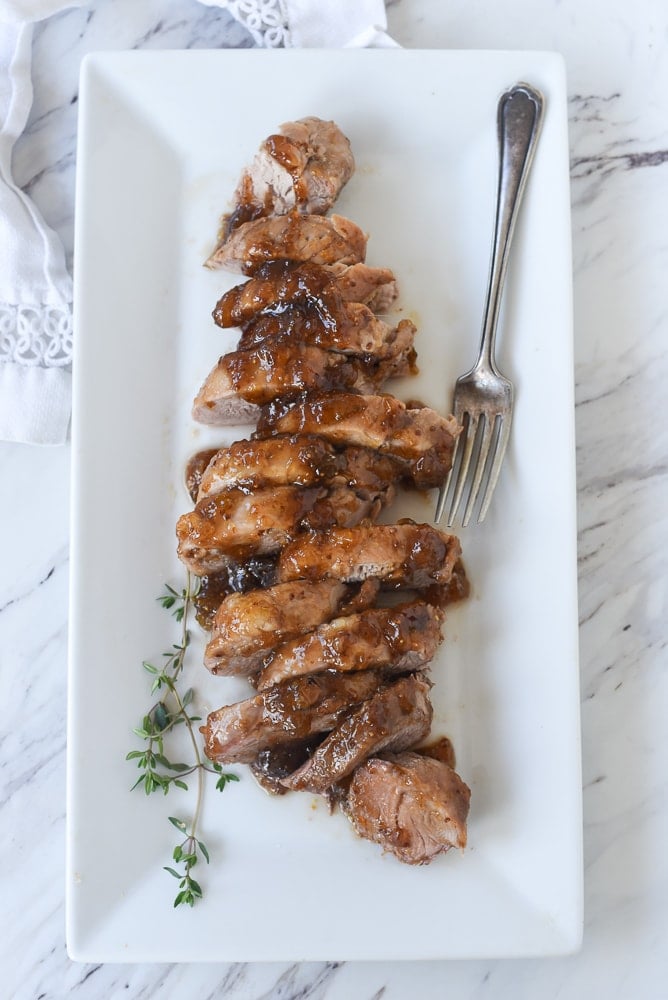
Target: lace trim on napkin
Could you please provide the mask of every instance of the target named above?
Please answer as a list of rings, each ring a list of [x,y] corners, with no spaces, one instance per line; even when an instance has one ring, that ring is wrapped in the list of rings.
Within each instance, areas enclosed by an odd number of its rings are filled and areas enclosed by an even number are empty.
[[[70,365],[72,361],[72,314],[67,306],[29,306],[0,303],[0,362],[13,362],[28,366],[60,367]]]
[[[221,6],[229,10],[234,17],[243,24],[252,36],[257,45],[267,47],[290,47],[290,33],[287,14],[283,0],[224,0]]]

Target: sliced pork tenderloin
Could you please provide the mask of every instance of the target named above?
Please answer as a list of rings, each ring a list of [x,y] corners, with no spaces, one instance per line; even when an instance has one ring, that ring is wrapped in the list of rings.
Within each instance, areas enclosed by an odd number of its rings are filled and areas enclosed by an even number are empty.
[[[373,757],[357,768],[352,777],[343,807],[357,833],[363,838],[373,841],[405,863],[415,865],[428,863],[439,854],[454,847],[463,849],[467,842],[467,821],[471,793],[469,788],[448,764],[415,752],[405,752],[397,754],[388,754],[381,759]]]
[[[418,487],[427,488],[441,485],[450,469],[457,436],[461,429],[454,417],[444,417],[427,407],[410,407],[390,395],[361,395],[346,393],[309,394],[293,401],[272,403],[263,408],[255,434],[258,438],[276,434],[317,433],[335,445],[355,445],[374,448],[391,455],[402,464],[406,474]]]
[[[317,582],[297,581],[229,595],[223,600],[214,616],[212,633],[205,651],[204,664],[213,674],[249,676],[260,669],[269,654],[277,644],[308,632],[339,614],[356,602],[356,611],[372,605],[376,596],[376,589],[347,587],[342,582],[330,579]]]
[[[312,677],[303,677],[284,682],[241,702],[221,708],[209,714],[206,723],[200,730],[204,737],[204,750],[209,759],[223,763],[253,763],[260,751],[304,740],[316,734],[331,731],[344,715],[373,695],[381,683],[381,675],[373,671],[349,675],[329,671]]]
[[[201,575],[223,570],[231,561],[241,562],[253,556],[271,556],[303,531],[324,529],[332,525],[353,526],[368,518],[375,518],[386,501],[392,497],[392,487],[389,483],[382,492],[362,491],[345,486],[327,487],[273,486],[254,490],[248,487],[232,487],[199,501],[192,512],[182,515],[177,522],[178,556],[191,572]]]
[[[243,173],[236,190],[234,209],[222,218],[221,238],[223,242],[236,227],[251,219],[274,214],[283,214],[295,209],[308,213],[324,214],[331,208],[339,193],[354,171],[354,160],[349,141],[335,123],[311,116],[281,125],[278,132],[264,140],[251,165]]]
[[[322,793],[348,776],[367,758],[384,750],[401,751],[413,746],[425,737],[430,729],[433,713],[429,695],[430,684],[423,676],[413,674],[401,678],[381,689],[359,707],[345,716],[305,763],[282,782],[289,790],[305,790],[314,793]]]
[[[296,212],[256,219],[238,225],[205,263],[208,268],[220,268],[251,275],[267,262],[285,259],[297,263],[309,262],[325,265],[350,265],[365,261],[367,237],[355,223],[341,216],[302,215]]]
[[[318,672],[328,669],[349,672],[381,667],[386,673],[399,673],[423,669],[431,662],[442,638],[441,627],[444,613],[420,600],[389,608],[373,608],[359,613],[337,618],[321,625],[310,633],[279,645],[270,656],[258,679],[257,686],[260,690],[293,676]]]
[[[251,278],[227,291],[216,304],[213,313],[214,323],[223,328],[240,326],[265,313],[277,315],[289,308],[310,305],[326,320],[332,320],[332,303],[349,302],[365,304],[375,312],[386,311],[397,296],[396,280],[391,269],[371,267],[365,264],[323,266],[311,263],[297,264],[283,259],[262,265]]]
[[[380,580],[386,588],[422,588],[437,584],[447,584],[462,551],[459,540],[426,524],[404,523],[384,525],[365,525],[348,529],[332,528],[326,531],[308,533],[297,538],[283,549],[278,559],[277,578],[283,582],[291,580],[333,578],[351,582],[374,578]]]

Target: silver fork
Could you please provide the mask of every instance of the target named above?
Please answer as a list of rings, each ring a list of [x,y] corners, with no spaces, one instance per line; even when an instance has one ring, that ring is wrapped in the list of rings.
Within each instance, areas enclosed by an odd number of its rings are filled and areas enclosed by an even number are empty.
[[[513,384],[499,372],[494,355],[495,338],[505,277],[514,229],[543,118],[544,101],[540,92],[526,84],[520,83],[502,95],[498,103],[497,124],[499,151],[498,189],[491,264],[483,318],[481,346],[478,359],[473,368],[456,380],[453,401],[453,413],[463,428],[457,443],[450,472],[439,494],[435,515],[437,524],[442,519],[453,474],[457,471],[448,521],[450,527],[454,521],[469,477],[470,487],[462,522],[463,527],[468,526],[487,469],[486,485],[479,508],[478,523],[484,520],[495,488],[509,439],[513,406]],[[476,460],[471,468],[472,455]]]

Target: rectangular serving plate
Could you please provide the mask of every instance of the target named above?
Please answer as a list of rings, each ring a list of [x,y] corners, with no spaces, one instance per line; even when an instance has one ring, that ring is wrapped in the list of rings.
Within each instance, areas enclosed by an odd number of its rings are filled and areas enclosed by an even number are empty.
[[[579,946],[582,923],[581,802],[577,617],[570,224],[566,95],[563,61],[555,53],[390,51],[242,51],[102,53],[87,57],[82,72],[76,217],[71,609],[68,747],[67,941],[70,957],[84,961],[376,960],[548,955],[571,952]],[[495,105],[502,90],[523,79],[546,95],[546,118],[516,236],[500,333],[499,365],[516,383],[517,399],[511,446],[486,524],[461,532],[472,597],[448,612],[445,643],[433,665],[434,733],[454,740],[458,769],[473,791],[467,850],[412,869],[356,837],[345,818],[309,795],[267,796],[241,767],[242,781],[221,795],[208,788],[200,830],[212,863],[196,871],[206,896],[193,910],[171,908],[176,884],[163,872],[177,838],[166,817],[191,815],[195,790],[148,797],[129,789],[137,774],[124,755],[139,744],[131,732],[151,702],[142,665],[178,639],[177,627],[155,603],[164,581],[180,586],[184,573],[175,556],[174,523],[190,505],[183,486],[183,462],[199,448],[245,436],[249,429],[215,432],[192,423],[191,398],[218,355],[232,348],[234,335],[214,328],[210,309],[235,276],[202,268],[239,176],[263,138],[284,121],[312,114],[336,120],[351,140],[358,167],[335,207],[369,232],[368,263],[393,267],[400,281],[402,314],[416,321],[420,375],[389,387],[402,399],[417,398],[447,413],[455,377],[470,366],[476,352],[488,265],[497,169]],[[248,695],[245,681],[211,678],[201,665],[202,635],[193,639],[189,683],[197,689],[200,714]],[[434,497],[401,497],[391,514],[431,520]]]

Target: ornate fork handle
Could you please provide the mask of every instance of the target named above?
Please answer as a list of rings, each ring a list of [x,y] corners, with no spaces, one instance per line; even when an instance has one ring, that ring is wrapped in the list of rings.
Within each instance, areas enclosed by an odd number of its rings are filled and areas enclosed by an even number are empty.
[[[542,95],[528,84],[520,83],[503,94],[499,102],[497,116],[497,128],[499,147],[499,167],[497,203],[489,278],[483,316],[482,335],[479,357],[472,371],[490,370],[499,375],[494,356],[495,340],[502,294],[514,228],[542,123],[544,101]]]

